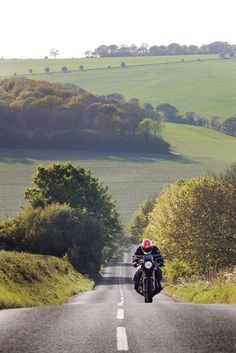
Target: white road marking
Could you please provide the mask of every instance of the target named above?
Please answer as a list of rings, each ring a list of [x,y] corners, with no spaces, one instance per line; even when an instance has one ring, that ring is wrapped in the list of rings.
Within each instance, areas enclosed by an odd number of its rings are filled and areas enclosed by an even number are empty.
[[[128,344],[127,340],[126,331],[125,327],[117,327],[117,349],[120,351],[128,351]]]
[[[124,297],[121,285],[121,274],[122,268],[121,270],[121,266],[120,264],[119,273],[119,287],[121,299],[120,303],[116,304],[119,306],[123,306],[124,302]]]
[[[124,319],[124,309],[118,309],[117,312],[117,319]]]

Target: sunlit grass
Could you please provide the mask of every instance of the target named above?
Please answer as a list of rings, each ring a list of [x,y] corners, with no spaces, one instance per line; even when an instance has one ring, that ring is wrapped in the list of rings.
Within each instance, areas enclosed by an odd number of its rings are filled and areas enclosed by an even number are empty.
[[[236,59],[220,59],[217,55],[196,56],[169,56],[147,57],[101,58],[56,59],[28,60],[0,60],[0,78],[9,75],[13,77],[14,72],[18,75],[28,74],[29,69],[33,69],[33,74],[27,77],[34,79],[42,79],[55,82],[70,83],[99,95],[115,92],[122,94],[128,99],[133,98],[139,98],[142,103],[149,102],[156,106],[162,103],[171,103],[182,113],[189,111],[194,111],[209,116],[218,115],[222,120],[236,114],[236,97],[234,93],[236,88]],[[61,66],[68,66],[69,73],[61,73]],[[121,61],[129,65],[127,69],[120,68]],[[52,73],[45,74],[45,67],[49,67]],[[84,71],[79,70],[80,66],[84,66]],[[206,59],[216,59],[207,61]]]
[[[88,290],[93,288],[94,283],[77,272],[72,267],[67,261],[52,257],[13,252],[0,251],[0,309],[7,308],[26,307],[35,306],[60,304],[65,302],[74,294]]]
[[[212,304],[216,303],[223,304],[236,304],[236,287],[235,283],[221,285],[203,281],[199,281],[194,283],[174,285],[165,287],[165,293],[169,294],[179,301],[183,302],[187,302],[207,304]]]
[[[163,133],[164,138],[171,143],[174,154],[170,155],[123,153],[102,153],[79,151],[21,150],[0,150],[0,218],[4,219],[17,213],[20,206],[24,201],[24,190],[32,184],[32,176],[35,172],[39,163],[49,164],[53,161],[71,161],[75,164],[91,170],[93,174],[108,186],[113,199],[117,201],[118,209],[123,219],[128,222],[138,205],[144,198],[160,192],[164,184],[199,175],[206,174],[208,170],[221,171],[230,164],[236,161],[236,139],[204,128],[172,124],[166,124]]]

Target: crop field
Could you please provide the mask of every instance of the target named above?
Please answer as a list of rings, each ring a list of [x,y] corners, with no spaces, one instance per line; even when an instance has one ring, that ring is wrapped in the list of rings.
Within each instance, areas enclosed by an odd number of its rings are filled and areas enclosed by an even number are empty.
[[[84,66],[85,70],[107,69],[108,67],[115,68],[119,68],[121,63],[121,62],[125,62],[128,66],[141,65],[151,65],[165,63],[168,61],[169,63],[174,62],[182,62],[182,58],[186,61],[197,61],[198,59],[205,60],[213,59],[217,59],[220,57],[217,55],[187,55],[183,56],[162,56],[118,57],[96,58],[79,58],[59,59],[61,58],[53,59],[0,59],[0,77],[10,75],[14,75],[15,72],[18,75],[28,74],[28,70],[32,69],[34,74],[36,74],[44,72],[46,67],[49,67],[51,72],[56,72],[61,71],[61,66],[67,66],[69,70],[79,70],[81,65]]]
[[[124,95],[126,99],[139,98],[141,103],[149,102],[156,106],[162,103],[169,103],[175,106],[180,112],[193,111],[209,117],[217,115],[222,121],[236,114],[236,59],[221,59],[217,56],[174,56],[110,58],[55,59],[29,60],[0,60],[0,79],[7,75],[13,77],[14,71],[18,76],[26,74],[26,77],[34,79],[42,79],[54,82],[69,83],[85,89],[95,94],[101,95],[116,92]],[[67,66],[69,71],[65,73],[60,72],[62,66]],[[125,62],[128,67],[124,69],[120,68],[121,62]],[[51,73],[43,73],[46,67],[50,67]],[[32,75],[27,74],[29,69],[34,70]],[[84,66],[84,70],[79,70],[80,65]]]
[[[73,151],[25,150],[0,150],[0,218],[4,219],[17,213],[21,204],[24,203],[24,188],[31,186],[32,178],[39,163],[47,164],[56,161],[71,161],[91,170],[93,174],[107,185],[112,196],[117,202],[118,209],[124,221],[128,221],[140,202],[147,197],[160,192],[164,184],[176,181],[182,178],[188,178],[206,173],[211,170],[219,171],[236,161],[236,139],[208,129],[184,125],[166,124],[163,130],[163,136],[173,147],[172,155],[113,153],[104,153]]]

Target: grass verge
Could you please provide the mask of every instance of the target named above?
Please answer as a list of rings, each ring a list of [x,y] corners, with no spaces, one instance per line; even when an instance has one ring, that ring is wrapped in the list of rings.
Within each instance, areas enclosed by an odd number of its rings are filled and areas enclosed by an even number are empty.
[[[0,309],[38,306],[47,305],[61,304],[65,302],[73,295],[77,293],[93,289],[94,282],[75,271],[73,267],[66,261],[53,257],[23,253],[0,251]]]
[[[197,282],[184,284],[172,285],[167,285],[165,288],[165,292],[173,297],[178,301],[185,302],[208,304],[236,304],[236,287],[235,283],[227,283],[221,284],[204,281],[199,281]]]

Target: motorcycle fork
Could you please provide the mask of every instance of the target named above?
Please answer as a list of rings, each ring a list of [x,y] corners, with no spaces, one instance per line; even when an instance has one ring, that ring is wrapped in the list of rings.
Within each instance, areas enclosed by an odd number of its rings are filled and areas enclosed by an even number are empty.
[[[156,281],[155,270],[152,270],[152,274],[151,275],[150,270],[146,271],[143,271],[142,277],[143,285],[143,289],[145,292],[145,283],[146,279],[151,277],[152,279],[153,287],[153,291],[155,290],[156,286]]]

